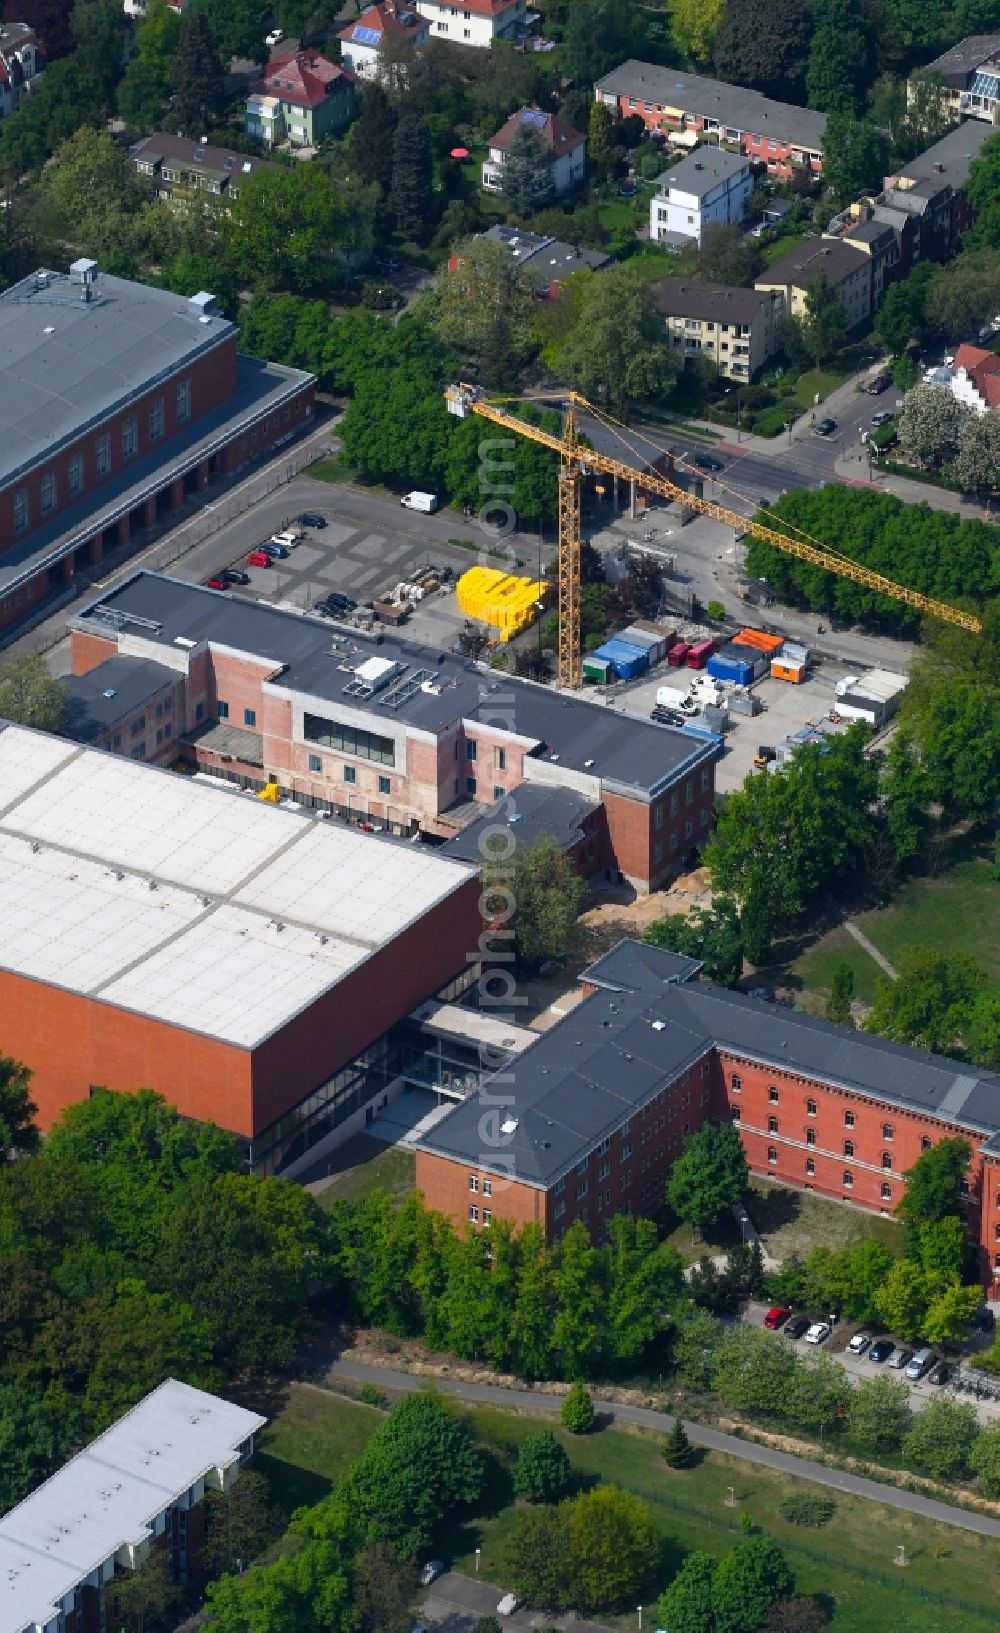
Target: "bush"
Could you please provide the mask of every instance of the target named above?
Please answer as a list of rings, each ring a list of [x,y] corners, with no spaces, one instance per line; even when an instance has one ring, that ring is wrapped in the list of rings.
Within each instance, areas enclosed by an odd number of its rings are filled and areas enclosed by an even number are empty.
[[[553,1503],[565,1494],[571,1478],[570,1462],[564,1449],[548,1429],[526,1440],[521,1446],[514,1475],[514,1488],[516,1493],[533,1503]]]
[[[593,1427],[595,1419],[593,1403],[591,1395],[582,1383],[576,1383],[571,1388],[564,1400],[561,1410],[561,1421],[564,1427],[574,1434],[588,1433]]]
[[[780,1502],[779,1510],[783,1518],[795,1525],[805,1527],[818,1528],[828,1523],[834,1515],[836,1506],[833,1499],[820,1493],[803,1492],[791,1495]]]
[[[500,1625],[497,1619],[492,1616],[486,1616],[478,1619],[473,1625],[471,1629],[471,1633],[501,1633]]]
[[[796,410],[794,405],[777,404],[763,409],[752,416],[752,429],[755,435],[774,437],[780,434],[789,420],[796,417]]]
[[[360,1401],[364,1404],[377,1407],[384,1407],[387,1403],[387,1398],[383,1392],[370,1382],[365,1382],[361,1387],[359,1394]]]
[[[719,621],[725,618],[725,605],[720,601],[712,599],[708,602],[705,611],[708,619],[714,621]]]
[[[684,1468],[692,1462],[693,1449],[682,1422],[678,1415],[675,1419],[673,1427],[664,1443],[663,1452],[664,1460],[670,1468]]]

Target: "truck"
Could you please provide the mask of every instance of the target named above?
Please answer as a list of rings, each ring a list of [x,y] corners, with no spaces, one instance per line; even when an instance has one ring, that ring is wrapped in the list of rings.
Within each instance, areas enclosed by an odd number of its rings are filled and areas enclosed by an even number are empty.
[[[418,491],[412,491],[400,499],[401,506],[410,510],[426,513],[434,513],[439,507],[439,502],[436,496],[430,493]]]
[[[656,703],[658,707],[677,709],[682,709],[686,712],[692,708],[693,704],[690,693],[684,689],[667,686],[662,686],[657,689],[656,696]]]
[[[680,667],[685,664],[690,645],[683,641],[678,641],[668,650],[667,659],[669,666]]]
[[[695,669],[703,669],[709,658],[717,649],[717,642],[711,638],[694,643],[689,649],[686,655],[686,663],[688,667]]]

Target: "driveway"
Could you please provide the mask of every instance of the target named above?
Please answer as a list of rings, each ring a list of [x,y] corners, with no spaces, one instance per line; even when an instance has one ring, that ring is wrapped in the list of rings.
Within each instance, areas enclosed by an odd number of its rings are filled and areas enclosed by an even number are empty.
[[[496,1614],[497,1605],[507,1589],[493,1584],[480,1577],[471,1577],[453,1572],[441,1576],[427,1594],[420,1611],[423,1622],[437,1633],[468,1633],[479,1618]],[[606,1625],[584,1620],[569,1612],[552,1613],[524,1609],[502,1620],[501,1626],[512,1633],[524,1633],[556,1625],[566,1633],[609,1633]]]

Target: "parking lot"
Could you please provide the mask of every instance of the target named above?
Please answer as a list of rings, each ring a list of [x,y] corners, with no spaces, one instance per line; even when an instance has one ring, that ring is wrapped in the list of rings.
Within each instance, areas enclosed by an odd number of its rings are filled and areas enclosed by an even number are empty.
[[[455,1572],[448,1572],[438,1578],[428,1593],[420,1612],[420,1625],[437,1633],[468,1633],[479,1618],[494,1615],[505,1589],[492,1584],[482,1577],[471,1577]],[[512,1633],[530,1633],[533,1629],[548,1628],[553,1625],[553,1616],[547,1612],[524,1609],[502,1619],[502,1626]],[[609,1633],[604,1625],[582,1619],[571,1612],[560,1612],[557,1619],[559,1627],[567,1633]]]

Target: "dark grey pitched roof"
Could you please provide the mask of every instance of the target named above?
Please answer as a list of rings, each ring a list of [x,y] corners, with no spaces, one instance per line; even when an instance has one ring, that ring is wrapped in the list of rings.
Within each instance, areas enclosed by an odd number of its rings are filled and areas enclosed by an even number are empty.
[[[826,124],[826,114],[771,100],[756,91],[630,58],[599,81],[594,88],[599,93],[640,99],[655,106],[681,109],[687,113],[717,120],[723,125],[749,134],[772,136],[809,150],[821,151]]]
[[[176,670],[146,659],[117,654],[82,676],[68,676],[65,681],[69,699],[69,713],[63,734],[83,743],[91,743],[169,688],[175,686],[180,678]]]
[[[757,289],[779,286],[793,286],[804,287],[818,272],[824,272],[830,285],[834,285],[857,271],[859,267],[870,266],[870,259],[864,251],[842,240],[810,239],[771,266],[763,270],[756,281]]]
[[[839,1086],[890,1106],[897,1105],[990,1138],[1000,1132],[1000,1076],[693,979],[697,964],[636,942],[623,942],[582,974],[582,980],[600,983],[600,987],[504,1069],[502,1085],[508,1132],[484,1139],[484,1096],[498,1092],[492,1079],[427,1133],[420,1143],[428,1151],[508,1174],[526,1183],[549,1187],[670,1080],[714,1047]]]
[[[599,808],[593,800],[568,788],[552,788],[524,782],[495,807],[490,808],[444,845],[443,852],[446,856],[480,865],[489,857],[489,835],[503,828],[515,835],[518,845],[529,846],[541,835],[551,836],[562,849],[569,849],[579,840],[584,819]]]
[[[502,243],[538,284],[546,289],[555,281],[567,278],[583,270],[601,270],[610,264],[610,255],[581,245],[576,245],[502,224],[496,224],[481,236],[491,241]]]
[[[939,75],[945,85],[964,90],[969,75],[973,73],[986,61],[1000,52],[1000,33],[968,36],[950,48],[926,67],[925,72]]]
[[[971,162],[979,156],[985,143],[998,134],[997,128],[983,121],[969,120],[948,133],[932,146],[885,178],[886,193],[893,193],[893,184],[901,180],[906,180],[908,193],[916,191],[925,196],[931,196],[949,185],[958,191],[965,187]]]
[[[707,145],[702,145],[656,179],[661,191],[674,189],[701,198],[725,181],[749,169],[749,161],[745,155],[732,153],[728,150]]]
[[[546,763],[545,781],[557,785],[560,771],[585,773],[625,793],[648,797],[714,758],[714,749],[670,728],[624,715],[591,699],[559,693],[541,685],[497,674],[455,654],[442,652],[396,636],[331,631],[319,618],[298,615],[155,573],[141,572],[86,606],[72,622],[81,629],[113,635],[118,625],[157,648],[188,651],[210,642],[274,664],[273,685],[367,711],[376,721],[396,720],[432,732],[443,731],[463,719],[502,729],[536,742],[535,758]],[[367,699],[344,694],[357,666],[372,656],[392,660],[428,681],[429,691],[418,685],[400,706],[387,708],[391,687]]]
[[[654,307],[665,317],[688,317],[711,321],[750,324],[761,309],[772,303],[772,294],[768,291],[687,280],[666,278],[651,288]]]

